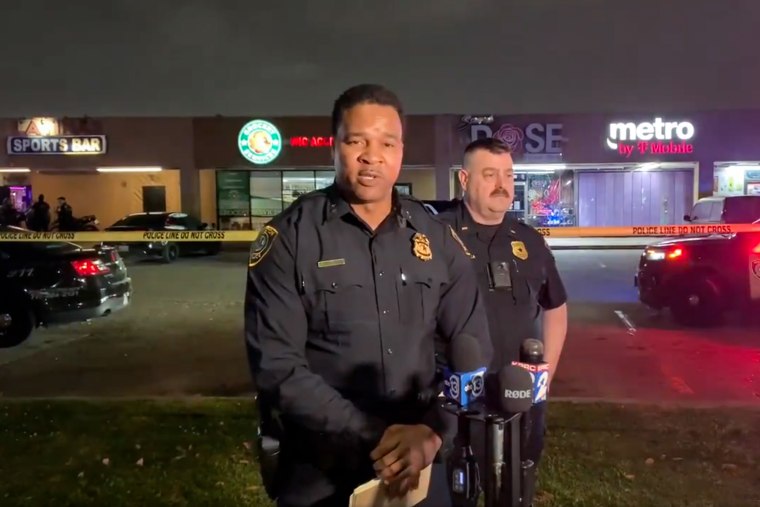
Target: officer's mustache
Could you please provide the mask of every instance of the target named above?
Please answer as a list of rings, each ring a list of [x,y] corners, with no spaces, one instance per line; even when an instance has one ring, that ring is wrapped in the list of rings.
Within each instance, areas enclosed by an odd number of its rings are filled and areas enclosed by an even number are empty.
[[[500,196],[509,197],[509,194],[506,189],[500,188],[495,190],[491,193],[492,198],[493,197]]]

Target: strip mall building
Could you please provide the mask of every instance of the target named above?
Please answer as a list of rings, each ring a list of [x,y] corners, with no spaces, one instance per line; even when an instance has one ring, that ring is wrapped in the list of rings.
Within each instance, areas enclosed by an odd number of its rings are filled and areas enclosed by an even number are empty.
[[[413,116],[408,119],[405,158],[398,189],[424,199],[448,199],[460,194],[455,172],[460,169],[462,148],[474,138],[494,136],[509,144],[514,152],[516,175],[515,201],[511,214],[537,226],[604,226],[650,224],[679,224],[697,198],[710,195],[760,194],[760,111],[728,112],[680,114],[616,115],[468,116]],[[333,179],[329,117],[238,118],[216,117],[212,118],[93,118],[71,119],[36,118],[0,120],[0,131],[6,140],[4,153],[0,154],[0,200],[10,196],[21,210],[40,193],[51,203],[62,194],[73,207],[76,216],[94,214],[107,226],[129,213],[144,211],[185,211],[223,229],[256,229],[303,193],[328,185]]]

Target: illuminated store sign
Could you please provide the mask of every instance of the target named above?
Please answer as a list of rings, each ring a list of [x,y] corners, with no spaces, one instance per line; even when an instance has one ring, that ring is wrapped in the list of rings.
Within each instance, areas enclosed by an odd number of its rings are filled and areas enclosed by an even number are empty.
[[[639,123],[627,122],[609,123],[606,143],[608,148],[616,151],[627,158],[631,156],[635,151],[640,154],[654,154],[658,155],[679,154],[689,154],[694,152],[694,146],[691,142],[695,135],[695,127],[691,122],[685,121],[676,122],[664,121],[658,117],[652,122],[643,122]]]
[[[562,123],[531,123],[523,128],[509,123],[505,123],[496,127],[480,124],[469,125],[470,137],[472,141],[482,137],[493,137],[508,145],[513,153],[519,154],[523,153],[530,154],[554,154],[558,155],[562,153],[564,140]]]
[[[280,153],[282,149],[282,137],[279,131],[272,123],[262,120],[256,119],[245,124],[240,131],[238,135],[238,147],[242,156],[253,164],[260,165],[272,162]]]
[[[101,155],[106,153],[106,135],[67,135],[65,136],[47,136],[43,137],[29,136],[9,136],[7,140],[7,154],[12,155]]]
[[[296,136],[290,137],[289,141],[290,147],[309,148],[332,147],[335,139],[331,136]]]

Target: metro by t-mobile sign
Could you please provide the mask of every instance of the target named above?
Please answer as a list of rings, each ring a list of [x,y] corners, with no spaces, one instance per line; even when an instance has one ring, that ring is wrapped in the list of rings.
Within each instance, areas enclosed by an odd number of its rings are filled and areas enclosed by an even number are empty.
[[[691,142],[695,135],[695,126],[689,121],[664,121],[658,117],[652,122],[643,122],[639,123],[627,122],[609,123],[606,143],[608,148],[616,151],[627,158],[631,157],[635,151],[639,154],[666,155],[689,154],[694,152],[694,146]]]

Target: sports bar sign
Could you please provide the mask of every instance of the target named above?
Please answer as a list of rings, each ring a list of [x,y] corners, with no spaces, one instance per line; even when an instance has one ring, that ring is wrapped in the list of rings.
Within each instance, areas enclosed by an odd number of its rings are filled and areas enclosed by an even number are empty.
[[[62,135],[60,136],[9,136],[7,140],[7,155],[101,155],[106,153],[107,141],[105,135]]]

